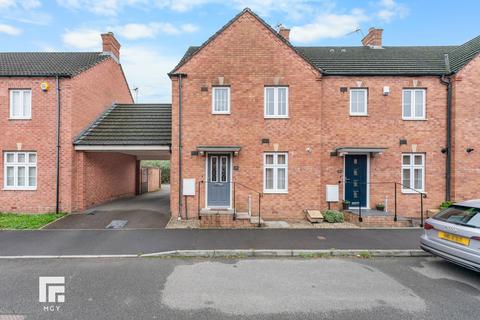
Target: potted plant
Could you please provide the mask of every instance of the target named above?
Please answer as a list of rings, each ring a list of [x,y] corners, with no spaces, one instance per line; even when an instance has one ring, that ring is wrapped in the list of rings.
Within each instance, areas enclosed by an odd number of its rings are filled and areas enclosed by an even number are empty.
[[[384,211],[385,209],[385,205],[382,203],[377,203],[376,205],[376,209],[380,211]]]
[[[350,201],[346,200],[343,200],[342,202],[342,206],[343,210],[348,210],[350,205]]]

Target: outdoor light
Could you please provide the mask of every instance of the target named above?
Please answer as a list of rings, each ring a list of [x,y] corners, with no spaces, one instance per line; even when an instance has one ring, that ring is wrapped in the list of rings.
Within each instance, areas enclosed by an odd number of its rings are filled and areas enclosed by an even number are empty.
[[[468,147],[467,149],[466,147],[466,152],[468,153],[472,153],[470,152],[474,151],[474,149],[470,147]]]

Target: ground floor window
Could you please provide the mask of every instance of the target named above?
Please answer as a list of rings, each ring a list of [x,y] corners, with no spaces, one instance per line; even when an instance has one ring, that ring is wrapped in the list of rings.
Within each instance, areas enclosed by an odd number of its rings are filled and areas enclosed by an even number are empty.
[[[10,190],[35,190],[37,186],[37,154],[34,152],[4,152],[4,188]]]
[[[269,193],[286,193],[288,190],[288,153],[264,153],[264,192]]]
[[[412,153],[410,154],[402,154],[402,192],[408,193],[409,192],[414,192],[414,190],[422,192],[424,191],[425,169],[425,154],[416,154]]]

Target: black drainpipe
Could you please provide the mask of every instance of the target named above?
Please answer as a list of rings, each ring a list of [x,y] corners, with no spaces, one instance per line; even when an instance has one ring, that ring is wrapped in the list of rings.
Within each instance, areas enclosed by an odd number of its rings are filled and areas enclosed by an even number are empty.
[[[55,212],[59,214],[60,191],[60,135],[61,117],[60,110],[61,112],[60,103],[60,95],[61,91],[60,86],[59,76],[56,76],[56,82],[57,100],[56,105],[57,103],[57,108],[56,131],[56,207]]]
[[[449,57],[448,54],[445,54],[445,58],[446,74],[441,77],[441,83],[447,86],[447,110],[446,114],[447,118],[446,129],[446,163],[445,186],[445,201],[451,201],[451,173],[452,151],[452,81],[451,77],[452,73],[450,67]]]
[[[179,164],[179,174],[178,207],[178,216],[181,220],[182,214],[182,199],[183,193],[182,186],[183,188],[182,173],[182,147],[183,149],[182,140],[182,115],[183,85],[183,77],[186,74],[177,74],[179,79],[179,99],[178,126],[179,124],[178,131],[179,136],[178,139],[178,144],[179,150],[178,148]]]

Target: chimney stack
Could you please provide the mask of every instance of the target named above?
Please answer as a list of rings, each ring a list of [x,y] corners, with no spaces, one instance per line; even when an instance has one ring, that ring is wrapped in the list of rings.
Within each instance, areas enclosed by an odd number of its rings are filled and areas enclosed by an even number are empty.
[[[278,32],[280,36],[282,36],[285,40],[289,41],[290,29],[288,29],[282,26],[280,26]]]
[[[375,28],[371,27],[373,28],[370,28],[368,34],[362,39],[362,43],[364,46],[368,46],[374,48],[382,48],[382,37],[383,29],[379,29]]]
[[[112,32],[108,32],[108,33],[101,34],[102,39],[103,51],[104,54],[108,54],[112,56],[117,62],[119,62],[120,56],[120,49],[121,45],[120,44],[117,40]]]

